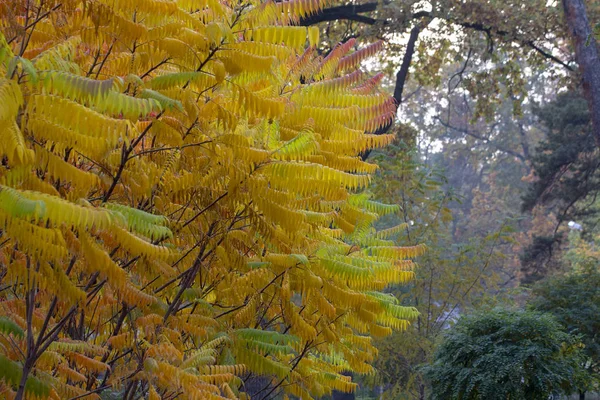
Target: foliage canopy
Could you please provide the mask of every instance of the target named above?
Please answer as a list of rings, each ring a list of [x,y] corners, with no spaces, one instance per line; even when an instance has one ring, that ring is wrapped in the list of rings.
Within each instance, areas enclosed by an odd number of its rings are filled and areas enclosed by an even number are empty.
[[[375,350],[370,339],[406,327],[417,311],[380,292],[390,283],[407,283],[413,276],[411,258],[423,253],[423,246],[399,247],[371,227],[378,216],[396,212],[398,208],[372,201],[364,189],[377,166],[362,161],[358,153],[388,144],[394,136],[372,134],[395,116],[394,100],[377,89],[378,77],[372,78],[357,68],[370,51],[351,51],[355,41],[341,43],[325,57],[317,53],[318,30],[289,25],[324,6],[320,1],[110,0],[20,1],[0,2],[0,227],[1,231],[0,394],[8,398],[42,397],[61,398],[95,397],[109,388],[124,398],[247,398],[247,382],[260,375],[264,385],[253,393],[260,399],[284,392],[306,399],[336,391],[352,391],[355,386],[342,372],[370,373]]]
[[[582,351],[585,356],[583,360],[583,370],[578,383],[578,389],[582,392],[596,390],[600,381],[600,338],[597,334],[600,330],[600,284],[600,273],[597,269],[597,258],[593,266],[588,265],[583,271],[569,274],[565,276],[558,276],[547,279],[535,287],[533,291],[534,296],[529,305],[537,311],[551,313],[559,323],[571,334],[578,335],[584,346]]]
[[[426,375],[431,380],[433,399],[534,399],[545,400],[552,394],[571,390],[571,379],[577,374],[579,355],[579,346],[573,337],[562,331],[556,321],[549,315],[530,311],[495,309],[463,317],[457,323],[445,336],[441,344],[436,350],[433,365],[426,367]]]

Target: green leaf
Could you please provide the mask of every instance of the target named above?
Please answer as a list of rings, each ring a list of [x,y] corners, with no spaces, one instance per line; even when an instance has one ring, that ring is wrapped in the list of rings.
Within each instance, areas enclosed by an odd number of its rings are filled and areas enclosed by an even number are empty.
[[[115,86],[120,82],[114,79],[102,80],[96,80],[61,71],[49,71],[40,75],[40,82],[45,89],[53,93],[60,94],[72,100],[79,102],[96,102],[107,97],[112,91]]]
[[[246,328],[244,329],[239,329],[235,331],[236,336],[240,338],[245,340],[249,340],[266,343],[270,343],[274,344],[279,342],[280,343],[289,344],[298,342],[299,338],[293,335],[283,334],[278,332],[261,330],[257,329]]]
[[[130,229],[147,237],[153,240],[167,238],[171,238],[173,235],[171,230],[165,226],[168,221],[166,217],[149,213],[138,209],[118,204],[110,203],[106,203],[105,207],[109,209],[114,216],[120,220],[122,224],[126,225]]]
[[[30,82],[34,84],[38,82],[38,75],[37,71],[32,63],[27,59],[20,57],[19,58],[19,62],[20,60],[23,69],[27,74],[30,78]]]
[[[37,219],[42,217],[45,213],[45,203],[40,200],[32,200],[28,199],[22,195],[16,190],[11,188],[0,185],[0,209],[12,216],[21,218],[26,217],[34,217]]]
[[[13,334],[13,336],[17,336],[21,338],[25,337],[24,336],[24,332],[23,329],[19,326],[12,320],[7,317],[2,316],[1,318],[0,316],[0,330],[2,333],[9,334]]]
[[[146,99],[153,99],[159,102],[163,109],[176,109],[183,112],[183,107],[182,103],[178,100],[173,99],[156,91],[148,89],[145,89],[140,92],[140,97]]]
[[[255,261],[251,262],[247,262],[247,265],[250,269],[254,269],[266,267],[270,265],[272,263],[266,262],[262,262]]]
[[[5,357],[4,355],[0,354],[0,379],[11,385],[16,390],[22,378],[22,367],[18,364]],[[29,375],[25,385],[25,392],[38,397],[47,397],[50,392],[50,386],[33,375]]]

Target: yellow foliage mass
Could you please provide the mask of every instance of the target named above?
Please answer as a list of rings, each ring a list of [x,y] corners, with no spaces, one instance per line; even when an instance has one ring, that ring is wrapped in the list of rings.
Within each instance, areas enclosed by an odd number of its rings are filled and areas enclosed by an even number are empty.
[[[400,306],[395,298],[379,293],[389,284],[412,280],[411,259],[422,253],[423,247],[399,248],[386,239],[395,229],[377,233],[371,226],[377,218],[398,208],[374,202],[363,192],[377,167],[359,158],[362,152],[388,144],[394,136],[374,134],[395,117],[394,101],[376,86],[381,77],[359,71],[360,61],[382,49],[381,42],[355,52],[355,40],[340,44],[324,58],[317,51],[319,30],[293,24],[324,7],[324,0],[257,1],[253,0],[0,0],[0,396],[4,398],[97,398],[102,390],[150,398],[222,399],[249,398],[243,378],[267,376],[261,397],[283,393],[307,399],[338,391],[350,392],[357,386],[341,372],[371,373],[376,352],[369,338],[407,327],[417,311]]]

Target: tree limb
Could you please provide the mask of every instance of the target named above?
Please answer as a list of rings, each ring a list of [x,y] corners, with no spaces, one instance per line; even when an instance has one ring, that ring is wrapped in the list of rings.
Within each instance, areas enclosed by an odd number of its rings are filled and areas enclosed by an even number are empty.
[[[415,50],[415,45],[418,39],[421,29],[420,25],[418,23],[411,31],[409,39],[407,45],[406,51],[404,55],[402,64],[400,69],[396,75],[396,80],[394,92],[393,96],[398,106],[402,103],[402,97],[406,81],[408,77],[410,67]]]
[[[493,146],[498,150],[515,157],[522,161],[524,163],[527,161],[524,155],[519,153],[493,142],[488,138],[487,138],[467,129],[455,127],[444,121],[439,117],[435,117],[436,121],[437,119],[441,125],[447,128],[464,134],[478,140],[482,141],[487,144]]]
[[[300,20],[300,25],[305,26],[315,25],[321,22],[328,22],[340,20],[347,20],[354,21],[370,25],[374,25],[379,22],[387,26],[388,21],[377,19],[359,14],[376,11],[378,4],[376,1],[357,5],[346,5],[327,8],[315,14]],[[425,18],[439,18],[460,26],[464,28],[482,32],[486,34],[490,40],[494,35],[505,39],[514,41],[532,49],[545,58],[558,64],[570,71],[574,71],[574,68],[565,62],[539,46],[532,40],[519,39],[508,31],[499,29],[495,29],[491,26],[487,26],[481,23],[475,23],[463,22],[456,19],[433,14],[427,11],[420,11],[412,14],[411,19],[418,20]]]
[[[549,53],[545,50],[537,46],[533,41],[528,41],[530,42],[525,43],[534,50],[546,58],[557,63],[565,68],[570,71],[574,71],[574,68],[563,61],[561,60]]]
[[[411,31],[406,50],[400,70],[396,73],[396,79],[393,98],[395,98],[396,111],[402,102],[402,98],[406,81],[408,77],[410,67],[415,50],[415,46],[422,28],[418,23]],[[396,119],[394,119],[373,133],[378,135],[385,134],[393,125]],[[361,154],[361,158],[364,160],[369,157],[370,151],[368,150]]]
[[[378,2],[371,2],[369,3],[359,4],[355,5],[353,4],[333,7],[324,9],[318,13],[305,17],[300,20],[300,25],[305,26],[315,25],[321,22],[327,22],[339,20],[348,20],[360,22],[370,25],[376,24],[377,20],[373,18],[360,15],[361,13],[372,12],[376,10],[378,6]]]
[[[406,51],[400,68],[396,75],[396,79],[393,96],[396,104],[396,109],[403,103],[403,94],[406,82],[408,78],[410,67],[415,50],[415,46],[421,31],[420,24],[412,28],[407,45]],[[378,129],[374,134],[383,134],[389,131],[394,122],[394,121]]]

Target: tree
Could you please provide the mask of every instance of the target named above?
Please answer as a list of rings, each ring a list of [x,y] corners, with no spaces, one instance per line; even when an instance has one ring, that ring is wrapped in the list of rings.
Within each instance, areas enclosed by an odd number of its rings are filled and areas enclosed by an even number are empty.
[[[596,224],[598,213],[598,206],[595,199],[600,188],[600,172],[594,135],[590,120],[590,115],[586,101],[579,93],[564,93],[543,107],[538,107],[535,112],[538,117],[542,127],[546,132],[546,137],[539,142],[531,159],[532,171],[529,186],[522,198],[522,211],[529,211],[540,205],[557,214],[557,224],[555,228],[543,235],[537,235],[522,256],[525,281],[529,283],[540,279],[552,272],[558,271],[564,263],[561,259],[562,250],[566,241],[564,231],[559,230],[560,225],[570,220],[578,220],[591,228]],[[593,229],[589,229],[586,235],[593,235]]]
[[[390,78],[383,80],[400,106],[399,119],[414,124],[417,119],[423,120],[418,126],[423,137],[438,145],[443,141],[444,147],[439,160],[455,169],[446,175],[452,183],[462,180],[464,184],[456,189],[466,198],[459,212],[466,212],[455,218],[457,229],[465,221],[475,221],[467,218],[476,189],[481,203],[490,205],[494,202],[520,219],[517,236],[520,244],[515,246],[515,253],[520,252],[523,257],[513,257],[512,265],[523,264],[522,273],[514,275],[515,281],[522,277],[529,282],[539,279],[558,264],[555,256],[560,253],[561,223],[567,217],[566,208],[537,203],[535,210],[518,211],[519,195],[514,196],[516,188],[525,186],[520,177],[531,177],[531,163],[535,148],[546,132],[531,111],[532,104],[551,100],[561,90],[575,91],[579,85],[575,47],[570,46],[571,37],[565,18],[563,5],[559,2],[535,1],[502,1],[478,0],[463,2],[443,1],[391,1],[335,4],[302,20],[305,25],[319,24],[333,38],[329,40],[335,44],[337,37],[358,37],[383,40],[388,50],[379,58]],[[599,4],[588,1],[586,5],[589,21],[599,20]],[[552,223],[537,224],[545,213]],[[468,228],[462,231],[467,235],[471,233]],[[431,121],[432,110],[436,121]],[[506,109],[512,112],[507,118]],[[498,195],[503,190],[501,201]]]
[[[547,279],[534,287],[533,296],[529,303],[533,309],[552,314],[559,323],[566,328],[567,332],[579,336],[584,346],[582,350],[585,357],[583,361],[583,373],[576,382],[581,399],[585,399],[585,393],[598,387],[600,380],[600,338],[598,334],[600,327],[600,275],[598,268],[599,259],[596,255],[591,257],[580,251],[578,255],[573,255],[574,249],[567,252],[566,259],[576,257],[574,268],[579,269],[565,276],[555,276]],[[580,250],[584,250],[582,245]]]
[[[387,43],[389,54],[405,54],[401,60],[395,61],[383,57],[394,71],[393,93],[398,105],[405,99],[402,94],[409,76],[430,84],[439,85],[440,67],[449,63],[461,62],[466,66],[477,65],[481,67],[471,88],[463,84],[476,98],[480,109],[484,110],[508,92],[519,106],[528,95],[521,90],[530,69],[544,69],[548,75],[563,76],[565,71],[570,72],[574,71],[572,56],[564,47],[567,35],[560,5],[542,0],[533,0],[525,3],[519,0],[503,1],[476,0],[467,2],[410,0],[406,1],[394,1],[354,3],[337,3],[301,20],[301,24],[308,26],[321,24],[333,43],[337,40],[330,37],[364,37],[373,40],[383,38]],[[495,91],[499,82],[506,83],[506,92]],[[596,15],[597,10],[593,7],[591,15]],[[399,45],[398,36],[404,37]]]
[[[600,57],[597,45],[587,13],[585,2],[582,0],[563,0],[563,4],[565,19],[569,29],[570,34],[574,43],[576,58],[582,77],[582,82],[583,90],[588,101],[596,142],[600,147]]]
[[[288,25],[321,9],[321,2],[169,1],[145,0],[33,2],[26,0],[0,3],[0,278],[0,395],[5,398],[95,398],[109,390],[118,398],[247,398],[268,399],[285,392],[308,400],[335,390],[352,391],[356,385],[341,372],[370,373],[375,351],[370,339],[405,327],[418,313],[382,291],[389,283],[405,283],[413,278],[411,258],[423,253],[423,246],[400,247],[369,228],[380,215],[397,212],[398,208],[373,201],[362,191],[377,166],[360,160],[358,153],[388,144],[394,136],[372,134],[393,118],[393,100],[377,88],[377,80],[356,68],[370,51],[351,51],[354,41],[343,43],[325,57],[317,55],[318,30]]]
[[[523,197],[523,210],[530,210],[536,205],[541,203],[558,208],[565,218],[574,218],[581,217],[582,210],[577,210],[577,205],[600,190],[600,181],[598,175],[598,164],[594,147],[594,135],[591,128],[590,117],[585,99],[577,93],[569,93],[558,96],[556,100],[536,110],[536,114],[547,132],[547,136],[538,144],[535,154],[532,158],[532,164],[535,177],[527,192]]]
[[[524,89],[531,100],[523,105],[515,116],[514,103],[510,98],[503,98],[498,102],[491,105],[492,117],[490,121],[476,117],[477,104],[468,92],[456,85],[478,71],[478,65],[458,63],[443,67],[442,81],[452,83],[448,88],[430,88],[411,81],[407,89],[412,94],[410,100],[402,106],[400,118],[419,131],[419,145],[421,156],[430,164],[442,170],[452,188],[461,201],[449,204],[453,217],[453,234],[455,243],[496,230],[503,221],[510,219],[515,232],[511,235],[514,240],[512,248],[504,247],[506,256],[503,267],[497,270],[506,281],[500,285],[514,286],[525,280],[539,279],[547,270],[553,270],[559,248],[553,240],[552,266],[541,257],[527,257],[527,263],[521,263],[521,256],[545,253],[546,246],[529,246],[540,237],[554,238],[555,230],[562,234],[561,221],[569,217],[562,214],[565,207],[561,204],[539,202],[530,210],[521,210],[522,196],[534,183],[534,159],[539,156],[540,141],[549,141],[554,137],[537,111],[545,108],[554,100],[556,91],[561,90],[561,86],[549,81],[547,75],[540,71],[529,76]],[[571,139],[565,140],[571,146],[579,146],[579,142],[575,142]],[[565,115],[564,110],[557,109],[553,115]],[[498,84],[498,89],[504,93],[503,84]],[[593,140],[590,153],[594,151]],[[568,191],[564,197],[572,195]],[[556,199],[560,198],[557,190]]]
[[[461,317],[454,327],[447,332],[435,353],[433,364],[425,369],[427,377],[431,380],[434,399],[520,399],[545,400],[553,393],[569,393],[572,379],[577,372],[578,346],[575,339],[563,331],[550,315],[529,311],[494,309],[479,312],[473,315]]]
[[[412,145],[414,131],[403,125],[399,134],[402,139],[381,150],[374,151],[371,156],[382,167],[371,187],[376,198],[382,201],[399,204],[401,210],[400,214],[387,216],[377,223],[383,229],[397,231],[393,237],[398,244],[424,243],[427,247],[427,253],[417,259],[416,277],[409,285],[392,287],[388,290],[399,298],[404,306],[414,306],[421,314],[402,335],[393,334],[374,342],[380,355],[374,364],[377,374],[362,381],[384,399],[426,399],[430,391],[419,367],[431,360],[436,341],[453,320],[473,307],[483,304],[488,300],[487,294],[494,294],[505,278],[501,271],[505,254],[510,252],[510,231],[505,224],[485,232],[479,232],[459,238],[453,232],[454,220],[450,205],[461,200],[453,188],[449,187],[443,171],[424,162],[415,151],[408,151]]]
[[[578,46],[570,46],[571,38],[563,4],[559,2],[535,1],[504,1],[476,0],[467,2],[445,1],[410,1],[336,3],[300,21],[305,25],[319,24],[328,35],[330,43],[336,43],[339,37],[357,37],[383,41],[388,51],[381,54],[380,60],[390,78],[382,80],[400,106],[399,117],[404,122],[414,123],[417,118],[426,121],[419,125],[423,137],[446,143],[441,159],[456,167],[458,163],[468,164],[463,173],[476,172],[475,179],[457,190],[466,195],[463,209],[469,209],[472,197],[468,187],[482,191],[480,198],[503,203],[488,188],[488,177],[496,176],[496,183],[502,183],[501,178],[511,175],[511,186],[495,187],[507,193],[525,185],[519,178],[531,176],[531,162],[536,146],[545,134],[531,110],[531,104],[552,100],[560,90],[576,91],[581,84],[577,72]],[[523,211],[519,225],[520,257],[513,257],[513,264],[523,264],[522,275],[529,282],[539,279],[556,265],[562,220],[568,218],[564,208],[537,203],[536,209]],[[598,20],[600,8],[596,2],[576,0],[568,3],[578,3],[590,21]],[[594,38],[580,29],[579,40],[587,54],[595,49]],[[534,214],[548,214],[555,226],[533,225],[538,218],[530,216],[530,211]],[[510,204],[505,208],[519,215],[518,205]],[[432,109],[443,111],[430,123]],[[571,22],[582,21],[578,16],[566,15]],[[426,107],[422,102],[428,95],[430,101]],[[593,76],[598,68],[587,68]],[[504,109],[511,109],[508,120]],[[589,32],[589,22],[582,25]],[[474,147],[481,151],[471,154]],[[460,216],[455,221],[468,220]],[[507,175],[508,165],[513,173]],[[464,152],[454,153],[458,147]],[[521,196],[513,196],[512,203]],[[450,102],[447,106],[441,97]],[[449,173],[449,181],[455,178]]]

